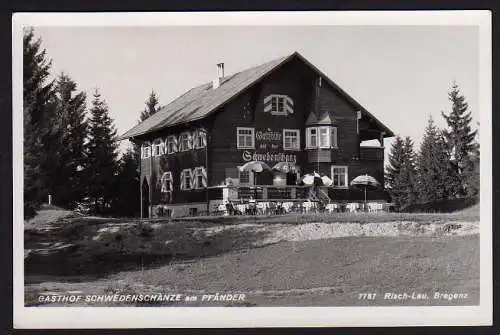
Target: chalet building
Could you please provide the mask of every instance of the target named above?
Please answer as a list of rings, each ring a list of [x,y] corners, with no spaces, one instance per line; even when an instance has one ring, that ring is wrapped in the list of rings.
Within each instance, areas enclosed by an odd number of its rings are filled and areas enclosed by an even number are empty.
[[[296,52],[288,56],[230,75],[224,75],[224,63],[217,64],[217,77],[212,81],[191,89],[121,136],[141,145],[140,184],[141,213],[143,217],[162,215],[181,216],[211,212],[226,200],[238,201],[252,197],[260,201],[272,199],[304,200],[311,196],[307,189],[297,183],[304,174],[315,172],[329,176],[334,183],[322,193],[323,200],[339,203],[363,199],[363,191],[350,187],[350,181],[358,175],[368,174],[384,185],[384,138],[394,136],[393,132],[302,56]],[[280,162],[290,162],[293,168],[284,172],[262,172],[242,171],[238,168],[251,161],[260,161],[272,166]],[[368,191],[370,200],[387,201],[384,189]],[[376,147],[362,147],[361,141],[378,140],[380,145]]]

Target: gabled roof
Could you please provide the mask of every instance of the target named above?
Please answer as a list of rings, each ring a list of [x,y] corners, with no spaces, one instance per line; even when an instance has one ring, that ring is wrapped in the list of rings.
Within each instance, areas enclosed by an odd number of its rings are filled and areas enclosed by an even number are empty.
[[[161,108],[154,114],[131,129],[119,137],[120,140],[138,136],[175,125],[202,119],[208,116],[222,106],[269,74],[294,58],[297,57],[321,76],[335,89],[343,95],[355,106],[372,119],[386,132],[386,137],[393,136],[392,132],[338,86],[297,52],[292,53],[292,54],[237,73],[221,79],[220,86],[214,90],[212,87],[212,81],[191,89],[167,105]]]

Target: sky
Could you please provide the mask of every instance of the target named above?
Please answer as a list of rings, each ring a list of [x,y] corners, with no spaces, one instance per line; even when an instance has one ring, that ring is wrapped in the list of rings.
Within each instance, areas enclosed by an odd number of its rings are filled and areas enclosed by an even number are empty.
[[[478,97],[479,69],[479,32],[476,26],[179,26],[149,27],[35,27],[35,34],[42,39],[42,46],[52,60],[52,74],[66,73],[76,81],[80,90],[87,92],[89,107],[92,93],[97,87],[107,103],[119,135],[135,126],[149,94],[153,89],[158,93],[160,104],[165,105],[191,88],[215,79],[217,62],[224,62],[226,76],[297,51],[335,82],[396,134],[412,137],[417,149],[430,115],[439,127],[446,126],[440,111],[449,112],[451,105],[447,97],[453,81],[458,84],[469,105],[473,117],[474,127],[479,119]],[[392,142],[386,139],[386,147]]]

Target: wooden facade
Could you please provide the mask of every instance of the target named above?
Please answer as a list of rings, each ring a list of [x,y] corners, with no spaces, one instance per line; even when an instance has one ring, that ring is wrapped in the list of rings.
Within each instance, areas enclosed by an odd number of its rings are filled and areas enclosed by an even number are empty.
[[[349,188],[349,182],[360,174],[368,174],[374,177],[383,185],[384,181],[384,157],[383,138],[393,134],[370,115],[363,114],[360,118],[360,109],[343,92],[301,57],[292,57],[286,62],[239,92],[211,113],[200,119],[175,124],[134,136],[133,141],[142,144],[150,153],[142,156],[140,167],[143,216],[154,215],[173,215],[172,209],[185,208],[180,213],[186,215],[209,211],[226,197],[241,197],[245,190],[244,186],[264,185],[259,191],[259,197],[268,198],[286,196],[297,199],[305,193],[299,188],[295,189],[295,179],[285,175],[285,182],[278,180],[281,174],[271,173],[253,174],[240,184],[240,191],[223,187],[229,178],[238,186],[240,175],[238,168],[249,161],[262,161],[271,166],[281,161],[290,161],[299,166],[301,175],[315,171],[331,177],[334,167],[346,168],[347,176],[345,186],[328,188],[328,195],[332,201],[345,201],[363,198],[363,192]],[[196,182],[186,189],[182,187],[181,174],[188,169],[203,171]],[[330,148],[307,148],[311,141],[320,141],[321,126],[328,130]],[[191,144],[186,151],[179,150],[181,134],[191,136],[190,141],[198,141],[197,145]],[[298,147],[284,148],[286,130],[293,132],[287,139],[300,142]],[[380,147],[365,148],[360,146],[361,140],[380,140]],[[178,147],[176,152],[168,152],[168,139],[176,137]],[[371,199],[386,199],[385,191],[369,192]],[[171,175],[172,182],[167,190],[162,179],[166,171]],[[238,129],[247,129],[254,134],[238,138]],[[241,140],[248,140],[253,136],[253,144],[241,149]],[[319,133],[312,139],[307,128],[313,128]],[[226,83],[222,81],[221,87],[207,89],[215,91],[222,89]],[[277,189],[281,189],[278,196],[272,196]],[[163,143],[163,150],[154,150]],[[195,136],[203,136],[202,142]],[[274,115],[270,110],[279,110]],[[274,102],[271,97],[278,97]]]

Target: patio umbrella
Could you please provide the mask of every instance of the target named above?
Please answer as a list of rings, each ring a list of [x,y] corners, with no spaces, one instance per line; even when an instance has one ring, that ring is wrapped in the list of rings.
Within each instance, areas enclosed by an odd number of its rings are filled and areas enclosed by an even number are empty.
[[[273,172],[274,171],[285,173],[294,173],[299,172],[299,167],[293,163],[291,162],[277,162],[272,168]]]
[[[331,186],[333,184],[333,180],[326,175],[322,175],[321,178],[322,181],[324,186]]]
[[[351,186],[352,186],[365,189],[364,190],[364,194],[365,208],[366,206],[366,191],[368,188],[372,189],[376,189],[380,184],[375,178],[366,174],[358,176],[351,181]]]
[[[315,172],[304,175],[301,180],[301,181],[304,185],[313,186],[324,186],[323,181],[320,174],[319,174]]]
[[[261,161],[251,161],[246,163],[238,169],[240,169],[240,171],[245,171],[258,172],[256,173],[262,172],[266,170],[268,171],[272,171],[272,169],[265,163]]]

